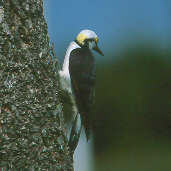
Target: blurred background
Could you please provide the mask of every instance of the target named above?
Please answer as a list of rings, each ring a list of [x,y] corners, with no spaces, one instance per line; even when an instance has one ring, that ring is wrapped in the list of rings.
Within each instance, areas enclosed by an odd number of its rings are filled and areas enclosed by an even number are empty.
[[[107,0],[69,0],[58,1],[48,0],[44,0],[44,11],[49,31],[50,41],[54,42],[56,53],[62,64],[65,52],[68,45],[82,29],[91,29],[95,31],[99,37],[99,46],[106,56],[102,57],[94,53],[97,63],[96,103],[92,118],[93,122],[93,136],[90,142],[86,143],[83,131],[79,145],[75,154],[75,171],[171,171],[171,48],[171,1],[169,0]]]

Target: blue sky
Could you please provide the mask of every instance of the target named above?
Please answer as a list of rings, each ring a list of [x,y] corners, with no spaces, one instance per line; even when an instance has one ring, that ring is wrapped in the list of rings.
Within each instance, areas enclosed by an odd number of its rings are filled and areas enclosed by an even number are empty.
[[[162,46],[167,46],[170,34],[171,26],[171,7],[169,10],[169,5],[171,5],[170,0],[83,0],[65,0],[61,1],[51,0],[44,0],[44,6],[46,19],[48,24],[50,38],[55,44],[57,56],[63,57],[66,49],[70,41],[74,40],[75,36],[83,29],[91,29],[95,31],[99,37],[99,45],[104,52],[104,53],[108,53],[111,48],[116,50],[123,45],[127,39],[135,39],[139,36],[144,39],[148,38],[155,39],[159,40]]]

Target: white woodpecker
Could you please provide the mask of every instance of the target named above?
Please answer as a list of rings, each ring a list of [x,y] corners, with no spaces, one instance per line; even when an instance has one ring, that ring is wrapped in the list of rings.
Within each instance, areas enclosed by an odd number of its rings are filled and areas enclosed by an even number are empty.
[[[98,37],[94,31],[88,30],[82,30],[77,36],[75,41],[71,42],[66,52],[62,69],[59,73],[61,78],[62,88],[69,92],[72,97],[73,104],[76,115],[72,128],[69,141],[69,145],[72,152],[74,152],[79,140],[80,135],[82,126],[85,128],[86,137],[88,142],[89,137],[91,124],[90,117],[90,113],[92,105],[94,100],[95,90],[95,64],[94,57],[91,50],[95,50],[100,54],[104,56],[101,50],[97,47],[98,41]]]

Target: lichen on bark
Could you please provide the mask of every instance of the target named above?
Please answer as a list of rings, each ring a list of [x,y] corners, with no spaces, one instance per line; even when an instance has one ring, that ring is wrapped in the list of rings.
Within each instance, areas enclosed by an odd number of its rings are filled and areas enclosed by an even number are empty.
[[[65,128],[63,118],[62,107],[60,102],[58,93],[59,89],[58,68],[54,68],[54,65],[50,51],[49,40],[46,21],[45,23],[43,12],[43,4],[42,0],[9,0],[0,2],[0,169],[13,171],[17,170],[64,170],[68,171],[73,169],[71,156],[69,154],[67,144]]]

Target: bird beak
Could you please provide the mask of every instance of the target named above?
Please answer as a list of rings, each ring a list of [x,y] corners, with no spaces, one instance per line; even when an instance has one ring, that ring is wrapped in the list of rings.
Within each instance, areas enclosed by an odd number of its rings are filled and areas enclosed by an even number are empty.
[[[100,55],[104,56],[103,52],[101,51],[97,45],[92,49],[94,50],[100,54]]]

